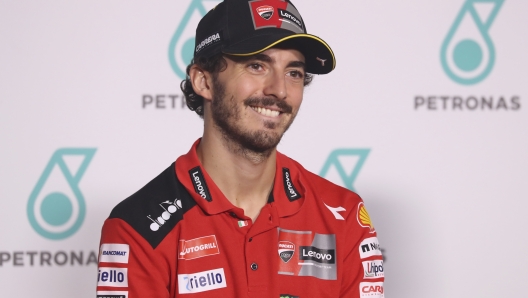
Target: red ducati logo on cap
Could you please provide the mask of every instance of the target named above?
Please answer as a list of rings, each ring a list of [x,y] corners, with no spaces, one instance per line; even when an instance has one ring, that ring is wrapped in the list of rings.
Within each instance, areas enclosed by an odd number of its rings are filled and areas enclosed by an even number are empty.
[[[283,22],[281,21],[279,16],[278,9],[286,10],[288,3],[283,0],[252,0],[254,1],[249,1],[250,9],[254,23],[255,29],[274,27],[279,28],[281,27]]]
[[[274,11],[274,7],[267,5],[263,5],[265,6],[261,6],[256,9],[257,13],[263,18],[267,20],[269,20],[272,16]]]

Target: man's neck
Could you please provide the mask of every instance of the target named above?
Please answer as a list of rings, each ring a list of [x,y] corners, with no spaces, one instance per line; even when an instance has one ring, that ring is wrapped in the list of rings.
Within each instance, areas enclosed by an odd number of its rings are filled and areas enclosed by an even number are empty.
[[[275,148],[269,155],[263,156],[253,155],[249,152],[245,152],[239,148],[235,148],[224,139],[217,134],[204,134],[204,135],[197,149],[197,155],[208,174],[226,197],[232,204],[244,210],[246,216],[251,218],[255,221],[261,209],[266,203],[272,188],[276,169],[276,153]]]

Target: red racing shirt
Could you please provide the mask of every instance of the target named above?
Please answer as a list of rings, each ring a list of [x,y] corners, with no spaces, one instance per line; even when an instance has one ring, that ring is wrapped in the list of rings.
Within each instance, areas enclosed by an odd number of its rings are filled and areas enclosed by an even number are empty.
[[[129,298],[218,297],[260,297],[264,298],[295,297],[305,298],[312,297],[383,297],[383,261],[376,233],[363,203],[359,196],[306,170],[299,163],[277,152],[274,186],[268,200],[254,223],[242,210],[229,202],[203,168],[196,154],[199,139],[187,154],[180,157],[169,167],[140,190],[116,206],[103,226],[100,246],[97,289],[97,297]]]

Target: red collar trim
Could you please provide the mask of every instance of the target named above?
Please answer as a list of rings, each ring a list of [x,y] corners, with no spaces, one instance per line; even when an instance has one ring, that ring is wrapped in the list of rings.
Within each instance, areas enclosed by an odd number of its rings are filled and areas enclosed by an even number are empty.
[[[188,153],[179,157],[176,161],[175,165],[175,169],[177,177],[201,208],[208,214],[217,214],[235,209],[236,208],[223,194],[205,170],[198,158],[196,151],[198,145],[201,139],[198,139],[192,146]],[[305,185],[299,171],[300,165],[291,159],[277,151],[276,171],[273,189],[273,200],[270,204],[277,207],[279,217],[284,217],[292,215],[299,211],[304,201],[306,193]]]

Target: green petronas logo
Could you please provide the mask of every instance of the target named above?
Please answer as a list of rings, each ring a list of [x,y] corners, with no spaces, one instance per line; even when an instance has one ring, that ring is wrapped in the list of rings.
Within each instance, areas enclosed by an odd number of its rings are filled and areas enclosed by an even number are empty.
[[[182,79],[185,79],[186,75],[186,68],[193,58],[195,42],[195,30],[200,20],[208,11],[210,9],[217,5],[221,1],[217,0],[191,0],[191,2],[185,13],[172,38],[169,45],[169,61],[172,68],[176,75]]]
[[[443,42],[441,49],[441,64],[446,74],[454,81],[460,84],[466,85],[470,85],[478,83],[485,79],[491,72],[495,61],[495,50],[494,45],[489,34],[489,30],[499,11],[504,1],[505,0],[466,0],[462,8],[456,18]]]
[[[322,168],[319,175],[322,177],[326,177],[328,174],[331,168],[335,169],[339,175],[345,187],[353,191],[355,191],[353,184],[359,173],[367,157],[370,152],[370,149],[335,149],[329,156]],[[348,158],[352,158],[357,160],[353,166],[344,161]]]
[[[96,148],[63,148],[55,151],[30,195],[27,207],[27,213],[30,224],[37,233],[46,238],[54,240],[58,240],[66,238],[74,234],[81,226],[86,213],[86,208],[84,198],[79,188],[79,183],[95,153]],[[77,161],[75,170],[71,165],[71,161]],[[70,161],[70,168],[66,161]]]

